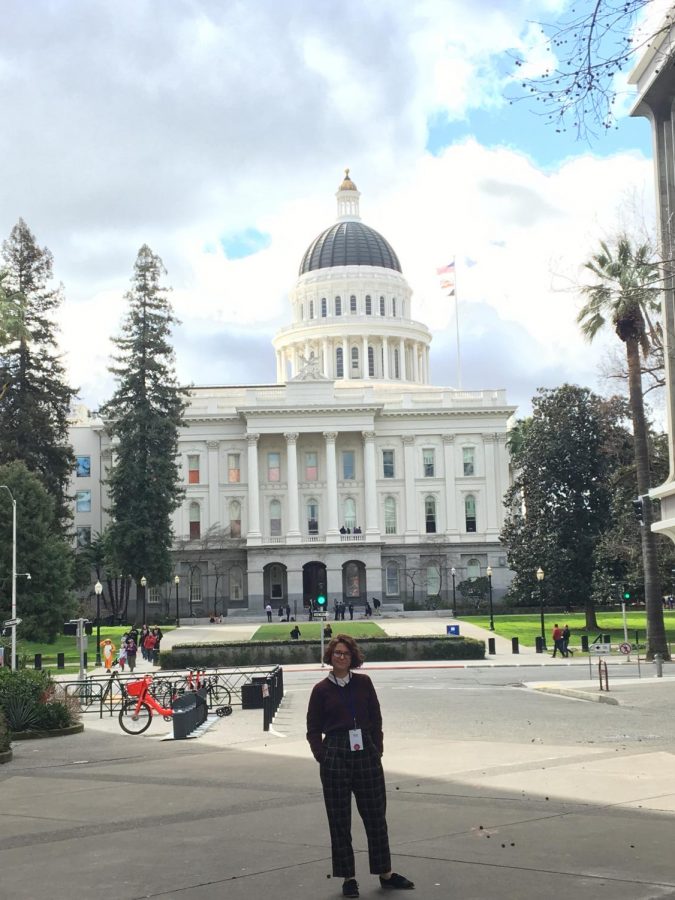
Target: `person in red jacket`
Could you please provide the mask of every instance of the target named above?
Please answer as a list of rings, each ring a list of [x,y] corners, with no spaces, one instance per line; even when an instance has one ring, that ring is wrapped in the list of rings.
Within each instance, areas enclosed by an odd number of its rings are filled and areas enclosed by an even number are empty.
[[[371,680],[367,675],[353,673],[363,662],[363,655],[356,642],[350,635],[339,634],[328,643],[323,660],[333,668],[327,678],[315,685],[310,697],[307,715],[307,738],[313,755],[320,765],[320,773],[331,838],[333,876],[344,878],[342,892],[345,897],[359,897],[351,835],[351,806],[353,793],[365,828],[368,844],[370,873],[379,875],[380,886],[385,889],[413,889],[415,884],[402,875],[392,872],[386,815],[386,790],[381,758],[383,751],[382,720],[378,698]]]
[[[155,649],[157,641],[156,635],[152,632],[148,632],[143,640],[143,647],[145,651],[145,659],[155,665]]]
[[[556,657],[556,653],[559,651],[563,657],[567,657],[568,655],[565,648],[563,640],[563,631],[556,622],[552,632],[553,650],[552,657]]]

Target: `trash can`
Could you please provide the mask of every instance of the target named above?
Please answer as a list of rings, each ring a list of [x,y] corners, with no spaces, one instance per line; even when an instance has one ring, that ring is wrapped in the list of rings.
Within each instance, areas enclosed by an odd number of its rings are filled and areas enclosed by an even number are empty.
[[[242,701],[242,709],[263,709],[263,696],[262,689],[265,679],[256,683],[250,683],[242,685],[241,693]]]

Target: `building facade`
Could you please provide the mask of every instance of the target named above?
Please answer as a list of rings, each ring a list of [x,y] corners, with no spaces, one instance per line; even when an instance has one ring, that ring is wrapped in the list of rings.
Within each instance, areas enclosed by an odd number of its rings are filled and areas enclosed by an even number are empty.
[[[277,385],[193,387],[178,448],[186,497],[174,518],[176,572],[180,580],[180,614],[211,615],[260,612],[269,601],[275,607],[289,605],[295,615],[320,592],[358,605],[375,596],[387,603],[425,606],[451,602],[453,583],[485,574],[490,566],[496,595],[504,591],[510,578],[498,537],[503,521],[502,498],[509,484],[506,424],[513,411],[503,390],[465,391],[430,384],[428,328],[411,317],[412,293],[389,242],[360,220],[358,190],[347,174],[337,193],[338,219],[309,245],[290,296],[291,324],[275,337]],[[82,413],[70,432],[79,462],[74,481],[76,527],[80,545],[105,527],[105,497],[100,481],[115,458],[103,425]],[[174,585],[150,586],[148,601],[173,609]]]

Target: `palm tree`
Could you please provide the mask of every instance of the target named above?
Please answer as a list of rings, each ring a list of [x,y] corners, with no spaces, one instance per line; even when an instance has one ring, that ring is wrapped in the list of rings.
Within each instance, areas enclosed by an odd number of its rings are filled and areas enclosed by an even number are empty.
[[[658,264],[648,243],[634,246],[628,236],[622,234],[617,237],[613,248],[601,241],[601,250],[584,265],[595,277],[595,283],[581,288],[588,301],[576,317],[583,334],[591,341],[605,325],[611,324],[625,346],[628,372],[629,403],[631,412],[638,495],[643,498],[644,524],[641,529],[641,542],[644,574],[647,627],[647,657],[651,659],[657,652],[666,659],[670,658],[665,632],[662,601],[658,573],[656,538],[651,530],[652,516],[648,496],[650,481],[647,428],[644,408],[641,371],[641,351],[645,358],[661,341],[660,327],[654,322],[660,308],[660,278]]]

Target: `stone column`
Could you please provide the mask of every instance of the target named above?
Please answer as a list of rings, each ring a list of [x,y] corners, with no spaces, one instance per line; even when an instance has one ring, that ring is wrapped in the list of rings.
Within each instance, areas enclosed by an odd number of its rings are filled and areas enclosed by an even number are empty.
[[[221,524],[219,512],[219,461],[218,457],[219,441],[207,441],[208,465],[208,510],[209,520],[206,528],[211,527],[217,524]]]
[[[329,343],[327,337],[322,340],[323,363],[322,370],[323,375],[327,377],[331,377],[331,360],[329,354]]]
[[[247,433],[246,437],[248,446],[248,525],[247,542],[253,544],[260,544],[262,539],[260,528],[259,487],[258,454],[257,446],[260,435],[255,433]]]
[[[299,369],[298,347],[295,344],[292,349],[292,358],[291,377],[297,376]]]
[[[413,369],[413,379],[415,383],[420,383],[421,379],[420,377],[419,354],[419,345],[415,342],[412,349]]]
[[[343,361],[343,378],[346,380],[351,378],[351,361],[349,357],[349,348],[347,339],[343,337],[342,341]]]
[[[300,543],[301,535],[299,524],[298,472],[297,467],[297,433],[284,433],[287,446],[287,475],[288,493],[287,497],[288,509],[288,520],[287,543]]]
[[[495,448],[496,453],[495,472],[496,492],[497,498],[502,498],[510,485],[509,470],[509,454],[506,447],[507,437],[506,433],[500,433],[494,436],[496,441]],[[505,511],[503,502],[499,502],[497,508],[497,523],[500,530],[504,523],[504,515]]]
[[[368,339],[365,335],[362,339],[362,354],[363,358],[362,371],[362,379],[369,379],[368,358]]]
[[[327,503],[327,520],[326,539],[336,541],[340,539],[338,520],[337,471],[336,458],[336,432],[324,432],[326,452],[326,481]]]
[[[497,523],[497,504],[496,481],[497,474],[495,462],[495,434],[483,434],[483,441],[485,456],[485,474],[487,515],[486,516],[487,527],[486,530],[488,533],[497,534],[498,530]]]
[[[366,540],[380,540],[380,530],[378,522],[377,487],[375,440],[375,432],[363,432],[364,448],[364,477],[365,511]]]
[[[444,470],[445,494],[445,502],[446,508],[445,512],[446,530],[456,534],[459,530],[459,524],[457,520],[456,487],[456,479],[454,457],[454,435],[447,434],[442,436],[443,444]]]
[[[403,338],[399,338],[399,372],[400,380],[405,381],[406,379],[406,370],[405,347],[405,343]]]
[[[415,439],[413,435],[409,434],[402,437],[404,448],[404,471],[406,506],[406,539],[410,536],[416,536],[418,533],[417,516],[417,501],[415,485]]]

